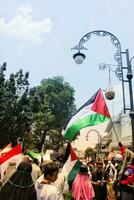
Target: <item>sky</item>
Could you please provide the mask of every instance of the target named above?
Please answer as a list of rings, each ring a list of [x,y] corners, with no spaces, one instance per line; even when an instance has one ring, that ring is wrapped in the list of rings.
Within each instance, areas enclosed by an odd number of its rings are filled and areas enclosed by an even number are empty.
[[[128,48],[129,50],[130,57],[134,56],[134,30],[133,26],[134,12],[134,0],[49,0],[0,0],[0,64],[7,61],[7,77],[11,73],[16,72],[22,68],[24,72],[29,71],[30,75],[29,81],[31,87],[39,85],[41,80],[44,78],[51,78],[54,76],[63,76],[66,82],[68,82],[75,90],[76,107],[79,107],[83,104],[100,88],[104,90],[109,87],[108,76],[108,71],[99,70],[99,64],[106,63],[116,65],[114,58],[115,49],[109,39],[105,37],[92,37],[85,45],[88,50],[84,52],[86,55],[86,59],[82,65],[76,65],[73,59],[73,55],[77,51],[71,51],[71,48],[78,44],[79,40],[87,33],[96,30],[103,30],[113,33],[119,40],[123,51]],[[111,82],[116,94],[114,101],[108,102],[108,106],[112,114],[118,113],[122,108],[122,94],[121,83],[112,72],[111,74]],[[134,60],[131,65],[134,66]],[[128,93],[127,88],[125,93]]]

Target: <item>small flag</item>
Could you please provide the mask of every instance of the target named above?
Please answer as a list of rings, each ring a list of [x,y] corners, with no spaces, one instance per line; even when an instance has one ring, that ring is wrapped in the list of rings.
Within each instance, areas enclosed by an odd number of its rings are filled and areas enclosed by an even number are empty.
[[[68,184],[69,184],[69,188],[71,188],[73,182],[76,176],[79,171],[80,168],[82,164],[81,160],[80,162],[74,151],[70,143],[68,143],[65,154],[65,164],[63,166],[62,172],[64,173],[67,178]]]
[[[47,160],[51,160],[50,155],[50,154],[46,152],[45,154],[41,153],[36,153],[32,151],[28,150],[27,153],[30,157],[34,159],[34,158],[38,159],[38,160],[41,164],[43,159],[43,161]]]
[[[67,125],[65,129],[65,130],[62,131],[62,133],[65,139],[72,140],[77,136],[80,130],[86,127],[98,125],[100,123],[102,123],[108,120],[109,120],[110,116],[107,106],[102,93],[101,89],[99,89],[81,108],[77,110],[76,114],[73,116]]]
[[[0,157],[0,167],[1,181],[2,181],[4,177],[4,173],[6,170],[10,162],[16,162],[17,165],[21,162],[22,158],[22,148],[20,144],[19,144],[16,146],[3,156]]]

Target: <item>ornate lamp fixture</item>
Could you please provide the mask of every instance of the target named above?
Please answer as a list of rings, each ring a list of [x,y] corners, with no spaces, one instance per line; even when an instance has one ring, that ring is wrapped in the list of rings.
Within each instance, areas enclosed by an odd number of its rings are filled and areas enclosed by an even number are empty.
[[[85,54],[81,53],[82,52],[77,52],[79,53],[75,53],[73,56],[73,60],[74,59],[76,64],[82,64],[83,63],[85,58],[86,58]]]

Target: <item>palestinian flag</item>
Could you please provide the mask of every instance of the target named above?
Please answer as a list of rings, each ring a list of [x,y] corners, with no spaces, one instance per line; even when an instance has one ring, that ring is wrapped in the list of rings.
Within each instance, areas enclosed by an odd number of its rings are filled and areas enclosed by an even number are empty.
[[[4,177],[4,173],[6,170],[10,162],[16,162],[17,165],[21,162],[22,158],[22,148],[20,144],[19,144],[13,148],[7,153],[4,155],[0,157],[0,167],[1,181],[2,181]]]
[[[65,165],[64,163],[62,171],[63,173],[67,178],[68,184],[69,184],[69,188],[71,188],[73,182],[76,176],[79,171],[80,168],[82,164],[81,160],[80,162],[74,151],[70,143],[68,143],[65,154]]]
[[[62,133],[65,139],[74,140],[77,135],[81,129],[86,128],[84,127],[99,125],[97,124],[102,123],[108,120],[109,120],[110,116],[107,106],[102,93],[101,89],[99,89],[83,106],[79,109],[78,109],[76,113],[71,119],[64,130],[63,129]]]

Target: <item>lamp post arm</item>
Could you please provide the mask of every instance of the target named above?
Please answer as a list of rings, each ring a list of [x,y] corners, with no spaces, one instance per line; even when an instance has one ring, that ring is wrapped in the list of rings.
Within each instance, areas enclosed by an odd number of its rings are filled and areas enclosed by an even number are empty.
[[[98,146],[99,144],[98,149],[98,154],[101,154],[101,136],[98,130],[94,129],[92,129],[88,131],[86,137],[88,140],[88,134],[89,136],[90,132],[96,132],[98,136]]]
[[[107,31],[101,30],[94,30],[96,31],[92,31],[84,35],[80,40],[78,44],[79,45],[77,45],[70,49],[73,50],[77,50],[79,52],[82,50],[87,50],[87,48],[83,45],[92,37],[90,36],[94,35],[102,37],[110,37],[112,43],[116,48],[116,53],[114,55],[114,59],[117,63],[117,67],[115,71],[115,74],[119,80],[122,80],[122,59],[121,44],[117,37],[113,34]]]
[[[117,37],[113,34],[107,31],[101,30],[94,30],[96,31],[92,31],[86,34],[80,39],[79,44],[80,50],[81,48],[81,46],[88,41],[91,37],[93,35],[101,36],[102,37],[109,36],[111,39],[112,44],[117,48],[118,48],[118,51],[119,49],[121,53],[121,44]]]
[[[88,134],[89,136],[90,132],[94,132],[93,131],[97,133],[98,135],[98,141],[100,144],[101,137],[99,131],[95,129],[92,129],[88,131],[86,136],[88,139]]]

